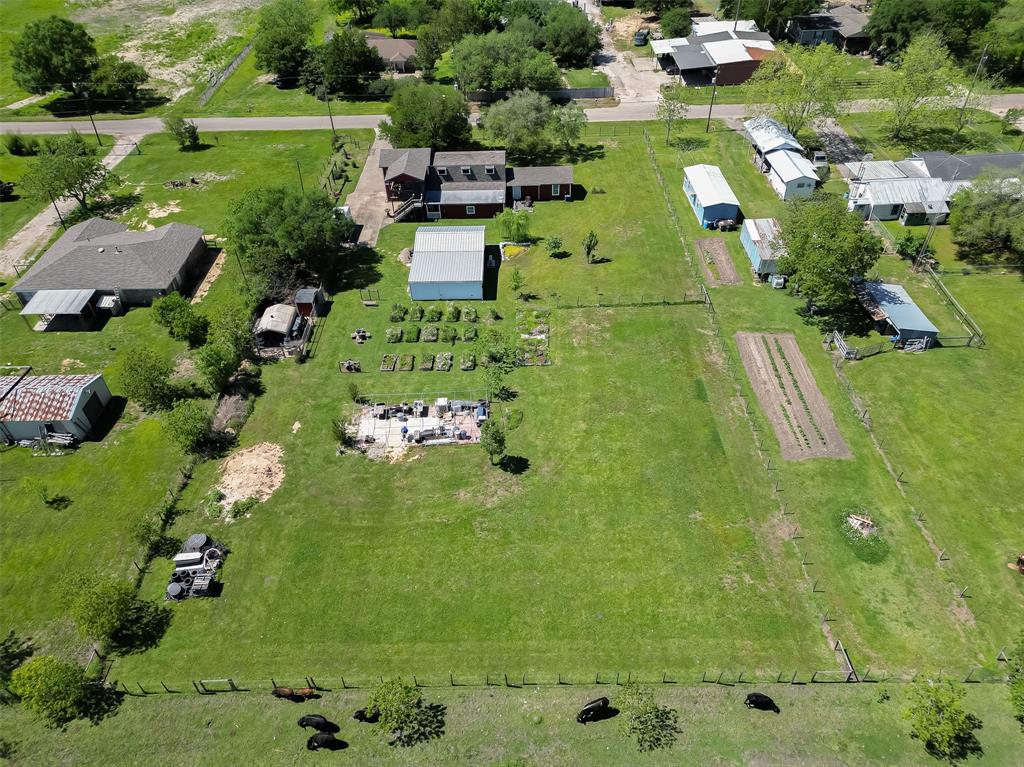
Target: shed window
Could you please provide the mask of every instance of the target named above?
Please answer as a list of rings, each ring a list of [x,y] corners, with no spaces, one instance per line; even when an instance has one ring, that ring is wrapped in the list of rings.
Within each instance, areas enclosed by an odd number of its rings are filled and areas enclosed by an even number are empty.
[[[551,184],[551,195],[557,197],[560,193],[560,184]]]
[[[463,175],[467,175],[467,176],[471,174],[471,167],[469,166],[461,166],[461,171]]]
[[[466,206],[466,213],[468,216],[472,216],[476,214],[475,206]]]

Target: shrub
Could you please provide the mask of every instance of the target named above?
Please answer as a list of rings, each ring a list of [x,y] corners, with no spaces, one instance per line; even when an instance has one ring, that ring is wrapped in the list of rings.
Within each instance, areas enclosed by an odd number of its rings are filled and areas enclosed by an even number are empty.
[[[357,403],[360,401],[360,391],[358,385],[354,381],[350,381],[348,385],[348,393],[350,398],[352,402]]]
[[[230,518],[237,519],[244,517],[252,511],[259,502],[257,498],[247,498],[236,501],[232,504],[227,513]]]
[[[444,343],[454,343],[458,338],[458,331],[452,326],[444,325],[441,330],[440,340]]]
[[[11,691],[21,699],[23,706],[41,716],[51,725],[58,726],[83,715],[87,696],[87,681],[84,669],[76,664],[60,660],[54,656],[44,655],[29,660],[14,671],[11,680]]]
[[[959,761],[981,749],[973,732],[981,727],[981,722],[976,716],[966,711],[962,705],[967,692],[963,686],[951,680],[941,679],[935,681],[925,680],[916,684],[911,693],[911,704],[902,714],[910,723],[912,737],[921,741],[928,753],[934,757],[951,762]]]
[[[477,340],[478,334],[477,328],[473,327],[468,327],[463,332],[463,340],[466,342],[472,342]]]
[[[181,151],[191,151],[197,149],[200,144],[200,135],[196,124],[191,121],[187,121],[180,116],[169,116],[163,119],[164,128],[168,131],[178,144]]]
[[[445,319],[449,322],[458,322],[461,315],[461,310],[456,304],[449,303],[446,310]]]
[[[425,319],[428,322],[438,322],[442,319],[443,313],[440,307],[435,305],[430,307],[426,312]]]
[[[135,600],[134,590],[129,583],[103,577],[94,577],[83,583],[77,581],[70,596],[69,612],[82,637],[104,640],[108,639],[125,626],[131,616]]]
[[[388,327],[385,332],[385,339],[387,343],[397,343],[401,341],[403,337],[403,332],[401,327]]]
[[[478,320],[478,312],[476,308],[471,306],[463,309],[462,314],[462,318],[465,322],[472,323],[476,323]]]
[[[404,321],[408,312],[408,308],[401,304],[395,303],[392,307],[390,318],[390,322],[400,322]]]
[[[201,400],[180,400],[175,402],[172,408],[164,417],[164,428],[169,438],[185,453],[198,453],[209,436],[212,423],[212,414],[210,408],[206,402]]]
[[[152,410],[168,407],[170,394],[169,380],[174,368],[160,355],[149,347],[137,347],[127,353],[122,373],[122,388],[128,399],[137,402],[144,410]]]
[[[419,340],[421,329],[416,325],[409,324],[409,325],[404,326],[404,340],[407,342],[415,342]]]
[[[425,342],[436,342],[439,337],[439,329],[437,325],[426,325],[423,329],[421,340]]]
[[[415,305],[410,309],[409,319],[415,322],[419,322],[423,319],[424,313],[423,307],[419,305]]]
[[[492,307],[488,309],[488,320],[491,322],[499,321],[501,318],[500,314],[498,313],[496,309]]]
[[[367,88],[367,94],[382,101],[389,101],[393,95],[397,81],[393,78],[388,77],[371,81]]]
[[[680,731],[677,712],[673,709],[661,706],[655,702],[653,690],[635,683],[626,683],[616,701],[623,714],[622,726],[626,733],[636,739],[638,750],[649,751],[672,746]]]
[[[8,133],[3,135],[3,143],[8,153],[14,156],[34,156],[38,154],[40,150],[40,142],[35,136],[24,136],[18,133]]]
[[[369,696],[366,707],[369,712],[376,709],[379,716],[374,728],[379,732],[389,736],[391,745],[410,746],[423,741],[438,737],[444,732],[444,705],[425,705],[417,688],[400,680],[387,680],[378,685]]]

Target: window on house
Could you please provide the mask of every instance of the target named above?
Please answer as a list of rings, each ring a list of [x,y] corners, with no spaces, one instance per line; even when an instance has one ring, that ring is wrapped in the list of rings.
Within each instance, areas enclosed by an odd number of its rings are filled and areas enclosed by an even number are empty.
[[[475,215],[475,206],[466,206],[466,212],[467,216],[471,216]]]
[[[560,184],[552,184],[551,189],[551,193],[553,197],[559,196],[560,192]]]
[[[467,176],[471,174],[471,167],[469,166],[462,166],[461,169],[462,174]]]
[[[485,170],[488,175],[494,175],[495,173],[495,166],[491,165],[487,165],[486,167],[485,165]]]
[[[436,169],[438,175],[443,176],[447,175],[447,168],[443,166],[438,166]]]

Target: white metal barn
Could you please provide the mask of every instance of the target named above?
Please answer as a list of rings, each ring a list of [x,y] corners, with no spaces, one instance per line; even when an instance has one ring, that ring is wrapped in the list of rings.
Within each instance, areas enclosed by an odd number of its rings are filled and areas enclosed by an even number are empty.
[[[485,230],[483,226],[418,227],[415,237],[411,268],[408,281],[409,294],[413,300],[451,300],[468,299],[483,300]]]

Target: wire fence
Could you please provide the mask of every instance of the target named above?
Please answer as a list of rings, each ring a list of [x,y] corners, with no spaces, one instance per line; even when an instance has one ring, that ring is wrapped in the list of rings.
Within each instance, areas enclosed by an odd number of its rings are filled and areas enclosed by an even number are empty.
[[[199,107],[204,107],[223,84],[238,68],[243,62],[252,50],[254,43],[250,41],[223,70],[216,75],[200,96],[198,100]]]

